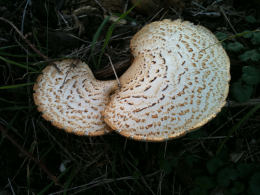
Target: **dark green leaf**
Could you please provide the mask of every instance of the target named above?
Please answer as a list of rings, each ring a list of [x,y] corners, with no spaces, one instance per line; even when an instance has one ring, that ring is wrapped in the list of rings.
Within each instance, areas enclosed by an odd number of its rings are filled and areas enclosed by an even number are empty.
[[[207,162],[207,166],[206,164],[208,170],[210,174],[214,174],[218,169],[219,168],[223,165],[223,163],[219,158],[215,157],[211,159]]]
[[[246,15],[245,19],[247,22],[252,23],[256,23],[257,21],[255,17],[251,15],[247,16]]]
[[[237,168],[239,176],[239,177],[243,178],[248,177],[253,170],[254,167],[252,166],[254,165],[242,163],[238,165]]]
[[[252,66],[244,66],[242,70],[243,74],[242,75],[242,80],[248,84],[252,85],[256,85],[256,84],[260,83],[260,70]]]
[[[244,102],[249,100],[251,96],[253,91],[253,87],[250,85],[246,85],[242,84],[242,82],[240,81],[238,81],[234,83],[233,84],[231,87],[231,93],[234,98],[239,102]]]
[[[220,32],[218,32],[214,35],[219,39],[217,40],[221,41],[228,38],[228,35],[226,33]]]
[[[226,50],[227,48],[227,43],[223,41],[221,43],[224,49]]]
[[[184,161],[185,159],[185,161],[189,167],[193,167],[194,163],[198,162],[198,159],[193,155],[186,155]]]
[[[215,182],[212,180],[213,179],[207,176],[199,176],[201,177],[197,177],[194,182],[195,186],[198,186],[202,189],[207,190],[215,186]]]
[[[257,195],[259,195],[260,193],[260,172],[255,173],[252,177],[251,177],[249,185],[249,188],[252,194]]]
[[[255,49],[251,50],[249,50],[245,52],[241,55],[239,56],[240,60],[244,61],[253,60],[251,61],[256,61],[260,60],[260,53]]]
[[[244,184],[240,182],[234,182],[234,184],[232,188],[230,190],[230,194],[239,194],[243,192],[245,188]]]
[[[255,45],[260,44],[260,32],[254,32],[252,38],[251,37],[251,42]]]
[[[243,35],[241,35],[245,38],[251,38],[253,36],[253,32],[248,30],[242,32]]]
[[[238,175],[236,170],[235,169],[230,167],[230,168],[228,167],[223,169],[218,172],[218,176],[217,177],[218,183],[220,186],[227,187],[230,183],[231,181],[236,179]]]
[[[208,195],[207,190],[199,188],[200,187],[196,187],[194,188],[190,191],[189,195]]]
[[[228,43],[227,46],[227,50],[235,52],[237,52],[241,51],[244,47],[240,42],[234,42],[232,43]]]

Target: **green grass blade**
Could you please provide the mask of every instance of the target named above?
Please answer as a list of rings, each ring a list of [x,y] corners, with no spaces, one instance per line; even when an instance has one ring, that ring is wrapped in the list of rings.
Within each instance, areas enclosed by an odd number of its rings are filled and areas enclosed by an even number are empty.
[[[243,32],[235,34],[235,35],[228,36],[227,38],[220,41],[221,42],[228,40],[230,40],[234,38],[240,37],[250,33],[259,32],[260,32],[260,30],[259,29],[255,29],[257,30]]]
[[[35,84],[33,83],[35,82],[31,82],[29,83],[25,83],[21,84],[11,85],[2,86],[1,85],[0,90],[5,89],[7,89],[18,88],[27,86]]]
[[[3,50],[13,48],[19,47],[19,45],[10,45],[8,46],[0,47],[0,50]]]
[[[17,57],[15,58],[26,58],[28,56],[32,57],[33,56],[35,57],[39,55],[32,55],[30,54],[31,55],[17,54],[13,54],[6,52],[4,52],[0,51],[0,56]]]
[[[23,102],[12,101],[8,100],[5,99],[0,97],[0,101],[3,102],[11,104],[23,104]]]
[[[205,48],[200,51],[202,51],[206,50],[211,47],[221,43],[227,40],[232,40],[234,38],[241,37],[247,34],[255,32],[260,32],[259,28],[258,30],[257,28],[256,30],[244,32],[238,33],[234,35],[228,36],[227,38],[217,41],[216,43],[212,44]]]
[[[94,52],[95,44],[96,44],[101,32],[105,25],[109,20],[110,16],[109,16],[105,18],[99,27],[94,36],[91,44],[91,53],[90,55],[93,61],[95,66],[96,66],[96,62],[93,54]]]
[[[71,173],[68,178],[64,185],[64,191],[63,195],[67,195],[68,188],[69,188],[73,180],[78,173],[79,171],[79,169],[77,165],[71,172]]]
[[[49,190],[54,184],[53,180],[52,182],[43,188],[38,194],[39,195],[45,195],[48,190]],[[71,168],[70,167],[68,168],[57,177],[58,182]]]
[[[239,122],[232,127],[228,133],[228,136],[223,140],[218,148],[216,153],[217,155],[220,154],[221,151],[225,144],[228,140],[232,134],[233,134],[241,127],[243,123],[247,121],[260,107],[260,104],[258,104],[250,110]]]
[[[128,10],[124,13],[110,26],[106,35],[105,41],[102,48],[101,53],[99,57],[97,66],[96,68],[98,69],[100,65],[102,57],[109,42],[112,35],[114,29],[116,25],[120,20],[125,18],[139,3],[141,1],[139,1],[135,4]]]
[[[1,56],[0,55],[0,60],[1,60],[7,63],[12,64],[21,68],[27,69],[33,71],[37,72],[37,70],[33,68],[26,66],[28,65],[21,64],[11,60],[5,58]]]
[[[30,106],[11,106],[13,107],[8,107],[0,108],[0,112],[5,111],[13,111],[22,110],[30,108]]]

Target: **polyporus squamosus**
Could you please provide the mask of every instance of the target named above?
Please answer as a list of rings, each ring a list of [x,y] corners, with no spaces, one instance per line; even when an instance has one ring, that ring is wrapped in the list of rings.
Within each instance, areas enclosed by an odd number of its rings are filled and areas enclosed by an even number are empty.
[[[159,22],[154,22],[142,28],[131,40],[131,50],[135,59],[132,65],[120,78],[121,88],[117,87],[117,81],[100,81],[96,80],[87,65],[82,62],[77,63],[72,60],[66,60],[56,63],[61,72],[57,71],[54,66],[48,66],[39,77],[34,87],[35,92],[34,99],[39,111],[43,113],[43,117],[54,125],[67,131],[82,135],[101,135],[110,131],[105,122],[114,130],[124,136],[143,141],[162,141],[182,136],[191,131],[197,129],[216,116],[225,104],[228,93],[230,77],[230,61],[225,51],[214,35],[207,28],[185,21],[177,20],[173,21],[164,20]],[[76,63],[75,67],[71,68],[72,63]]]
[[[42,114],[43,118],[51,122],[55,126],[69,132],[79,135],[86,135],[93,136],[102,135],[110,131],[110,129],[105,123],[100,113],[105,107],[109,100],[109,94],[117,88],[117,81],[100,81],[96,80],[88,65],[78,60],[62,60],[55,63],[57,67],[50,65],[46,67],[38,78],[36,83],[34,86],[34,99],[35,103],[38,107],[38,110],[44,114]]]
[[[177,20],[173,21],[169,20],[157,21],[143,27],[131,40],[131,46],[132,53],[135,58],[133,63],[129,69],[120,77],[121,88],[117,90],[103,113],[105,122],[113,129],[122,135],[133,139],[147,141],[161,141],[185,135],[187,133],[200,127],[216,116],[217,114],[225,104],[228,93],[230,77],[230,61],[225,51],[214,35],[207,29],[201,26],[185,21]]]

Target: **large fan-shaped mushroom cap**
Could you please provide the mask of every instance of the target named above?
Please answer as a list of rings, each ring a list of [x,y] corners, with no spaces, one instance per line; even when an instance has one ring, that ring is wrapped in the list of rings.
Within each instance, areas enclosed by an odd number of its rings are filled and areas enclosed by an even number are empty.
[[[109,100],[110,93],[116,89],[117,85],[116,81],[99,81],[95,79],[88,65],[78,60],[62,60],[64,61],[55,62],[57,68],[52,65],[47,66],[43,71],[43,73],[39,76],[35,85],[34,86],[34,99],[35,103],[38,107],[38,110],[43,113],[42,115],[46,120],[51,121],[54,126],[79,135],[97,136],[109,132],[110,128],[104,123],[101,113],[104,109]],[[60,70],[60,72],[56,69]]]
[[[174,21],[166,20],[158,22],[154,22],[144,27],[135,35],[131,41],[131,49],[135,59],[130,68],[120,77],[121,87],[112,97],[110,102],[103,113],[105,122],[113,129],[123,135],[137,140],[152,141],[160,141],[181,136],[200,127],[216,116],[226,102],[229,86],[230,75],[229,71],[230,67],[230,61],[225,51],[214,35],[207,29],[201,26],[179,20]]]

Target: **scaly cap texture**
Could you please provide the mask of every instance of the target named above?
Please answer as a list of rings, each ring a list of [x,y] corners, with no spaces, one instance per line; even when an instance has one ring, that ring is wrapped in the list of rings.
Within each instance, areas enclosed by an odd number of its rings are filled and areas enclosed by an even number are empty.
[[[225,51],[214,35],[207,29],[201,26],[185,21],[177,20],[173,21],[169,20],[157,21],[143,27],[131,40],[131,49],[135,59],[130,68],[121,76],[120,81],[122,87],[112,96],[111,100],[103,113],[105,122],[113,129],[123,135],[137,140],[150,141],[161,141],[181,136],[200,127],[216,116],[216,115],[226,103],[226,98],[228,93],[230,77],[230,61]]]
[[[53,125],[66,131],[74,133],[78,135],[86,135],[93,136],[102,135],[110,131],[110,129],[104,122],[101,114],[109,100],[110,93],[116,89],[117,85],[116,81],[99,81],[95,79],[88,65],[78,60],[62,60],[64,61],[54,62],[60,71],[60,72],[52,65],[47,66],[37,80],[34,86],[34,101],[42,115],[46,120],[50,121]]]

